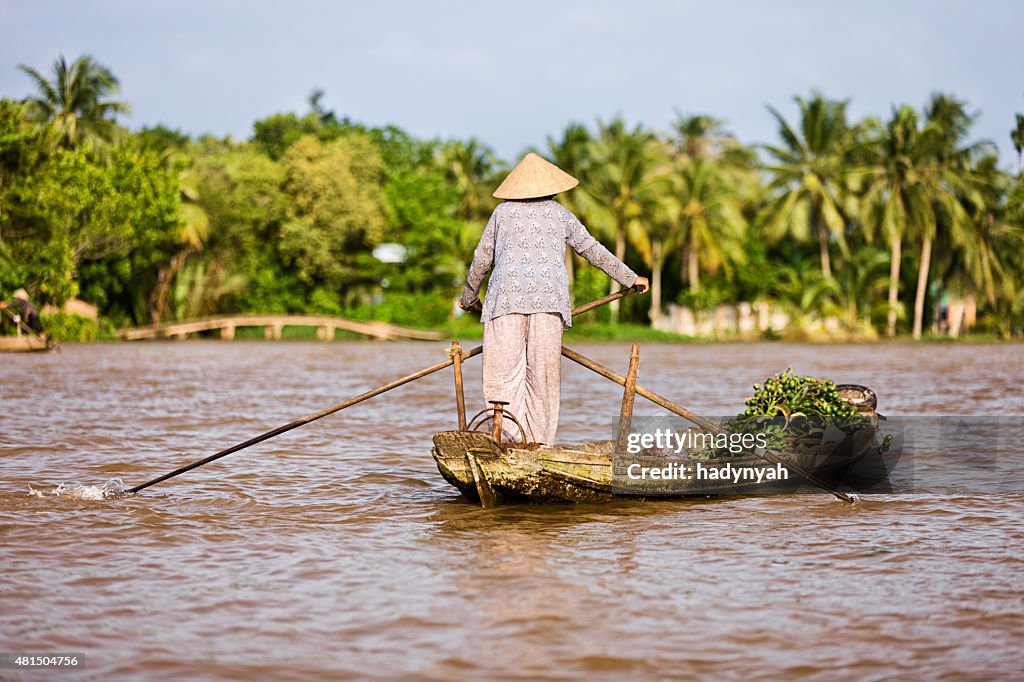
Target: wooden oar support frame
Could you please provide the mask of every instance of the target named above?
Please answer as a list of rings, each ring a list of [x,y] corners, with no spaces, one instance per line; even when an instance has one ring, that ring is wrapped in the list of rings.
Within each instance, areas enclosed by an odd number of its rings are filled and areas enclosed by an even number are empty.
[[[460,431],[467,431],[466,411],[464,393],[464,388],[462,370],[463,350],[461,344],[457,339],[453,339],[448,354],[453,363],[456,401],[458,416],[458,426]]]
[[[470,431],[479,430],[489,421],[491,421],[491,436],[500,444],[503,436],[503,419],[509,419],[519,428],[522,445],[528,443],[524,427],[518,419],[504,407],[510,403],[506,401],[491,401],[492,407],[485,408],[472,417],[466,429]]]

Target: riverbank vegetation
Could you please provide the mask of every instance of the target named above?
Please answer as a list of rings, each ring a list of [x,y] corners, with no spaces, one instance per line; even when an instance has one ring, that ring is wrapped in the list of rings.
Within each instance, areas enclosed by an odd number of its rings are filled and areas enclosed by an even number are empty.
[[[58,305],[75,296],[99,307],[104,328],[141,325],[223,313],[315,313],[425,327],[462,327],[453,305],[485,221],[496,203],[489,195],[511,165],[478,140],[420,140],[393,126],[374,127],[325,109],[319,90],[310,95],[308,111],[275,113],[255,122],[250,139],[217,138],[158,127],[129,132],[120,122],[128,110],[113,72],[87,56],[69,63],[61,57],[47,74],[25,66],[26,99],[0,101],[0,297],[23,285],[37,303]],[[759,334],[800,336],[821,325],[851,339],[966,330],[1007,338],[1024,329],[1024,181],[1021,174],[1024,116],[1016,119],[1014,169],[1002,169],[995,146],[971,135],[976,112],[952,94],[936,94],[920,108],[899,103],[877,116],[852,120],[847,103],[816,92],[797,97],[793,116],[768,107],[778,126],[778,139],[760,147],[744,144],[712,115],[679,115],[671,130],[657,131],[617,119],[570,125],[535,149],[581,180],[580,188],[559,198],[618,255],[651,280],[652,292],[594,312],[577,324],[611,336],[618,321],[670,330],[671,308],[678,305],[698,316],[743,302],[783,312],[781,324]],[[576,256],[567,260],[577,303],[607,294],[609,280]]]

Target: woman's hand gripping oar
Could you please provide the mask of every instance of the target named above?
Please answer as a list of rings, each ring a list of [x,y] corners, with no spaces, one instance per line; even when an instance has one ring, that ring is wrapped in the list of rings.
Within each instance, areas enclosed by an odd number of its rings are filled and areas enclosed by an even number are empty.
[[[264,441],[364,401],[407,383],[434,373],[454,364],[454,357],[370,390],[352,398],[319,411],[300,418],[209,456],[127,490],[128,493],[137,493],[144,489]],[[572,312],[573,316],[577,315],[636,291],[646,291],[645,287],[634,286],[576,308]],[[461,359],[464,360],[482,353],[482,345],[462,354]]]

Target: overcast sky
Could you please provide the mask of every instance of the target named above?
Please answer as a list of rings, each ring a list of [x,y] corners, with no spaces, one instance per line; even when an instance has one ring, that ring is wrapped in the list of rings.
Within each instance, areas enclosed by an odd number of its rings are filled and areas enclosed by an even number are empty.
[[[775,128],[766,103],[794,116],[793,96],[818,88],[830,97],[851,99],[851,113],[888,115],[894,102],[922,106],[932,91],[953,92],[980,113],[973,133],[1000,145],[1002,167],[1009,167],[1013,152],[1009,137],[1016,112],[1024,112],[1024,3],[1019,0],[861,0],[854,2],[824,0],[628,2],[441,2],[260,2],[87,0],[0,0],[0,97],[23,98],[32,84],[16,67],[20,62],[48,72],[59,52],[71,59],[88,52],[121,78],[122,98],[134,108],[125,123],[134,128],[160,123],[189,132],[248,137],[253,121],[279,111],[306,111],[308,94],[317,86],[325,91],[324,106],[369,125],[396,124],[420,137],[478,137],[507,160],[561,132],[571,120],[590,124],[617,114],[657,129],[667,128],[677,112],[706,113],[728,120],[728,128],[748,143],[774,141]]]

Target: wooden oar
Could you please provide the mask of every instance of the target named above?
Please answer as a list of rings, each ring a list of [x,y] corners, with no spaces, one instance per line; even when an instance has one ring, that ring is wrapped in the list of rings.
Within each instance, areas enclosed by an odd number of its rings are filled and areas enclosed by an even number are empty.
[[[685,418],[711,434],[723,433],[718,425],[641,386],[635,385],[635,393],[644,397],[658,405]],[[820,488],[849,503],[855,502],[856,498],[832,487],[801,467],[784,459],[780,453],[758,447],[753,454],[773,463],[779,463]],[[627,379],[610,369],[574,351],[563,346],[562,355],[624,387]]]
[[[129,489],[128,493],[136,493],[151,486],[214,461],[223,457],[304,425],[381,394],[392,389],[441,370],[456,363],[455,356],[449,359],[378,387],[322,410],[305,416],[185,466]],[[578,307],[572,311],[573,316],[587,311],[633,292],[636,288],[632,287]],[[482,345],[460,355],[462,361],[482,353]]]
[[[578,315],[589,311],[593,309],[624,297],[625,296],[640,291],[640,287],[634,285],[586,304],[577,307],[572,310],[572,316],[574,317]]]
[[[627,295],[640,291],[640,287],[635,285],[574,308],[571,312],[573,317],[589,311],[593,309],[624,297]],[[470,308],[475,312],[480,313],[482,310],[482,304],[479,300]]]
[[[340,403],[300,418],[260,435],[168,473],[142,484],[129,489],[129,493],[136,493],[146,488],[216,460],[223,457],[319,419],[383,393],[397,387],[441,370],[453,364],[454,359],[450,358],[447,360],[365,392]],[[463,359],[472,357],[482,352],[482,345],[462,354]]]

